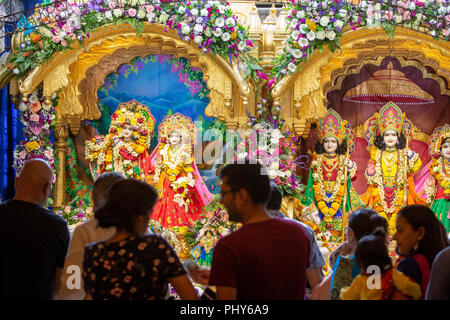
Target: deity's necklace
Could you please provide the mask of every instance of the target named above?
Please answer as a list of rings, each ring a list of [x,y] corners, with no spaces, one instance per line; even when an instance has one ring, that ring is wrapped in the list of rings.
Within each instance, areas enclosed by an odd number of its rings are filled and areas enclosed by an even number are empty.
[[[324,168],[326,172],[326,176],[329,180],[331,178],[334,170],[338,168],[339,162],[339,157],[333,164],[334,157],[332,158],[327,155],[324,158],[325,161],[324,162],[323,168]],[[330,165],[331,163],[331,167]]]

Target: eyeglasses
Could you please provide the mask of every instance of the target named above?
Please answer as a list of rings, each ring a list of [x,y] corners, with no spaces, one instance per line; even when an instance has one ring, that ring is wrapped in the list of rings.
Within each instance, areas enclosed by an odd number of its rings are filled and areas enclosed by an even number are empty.
[[[241,189],[239,188],[235,188],[237,189],[233,189],[226,191],[221,191],[220,194],[220,199],[223,199],[228,193],[232,193],[237,191]]]

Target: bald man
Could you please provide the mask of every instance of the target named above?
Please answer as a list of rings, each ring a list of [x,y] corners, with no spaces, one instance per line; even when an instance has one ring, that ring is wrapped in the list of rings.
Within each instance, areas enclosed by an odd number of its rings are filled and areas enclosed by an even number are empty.
[[[48,163],[40,159],[32,159],[25,164],[20,174],[15,181],[16,194],[13,199],[0,204],[0,299],[54,299],[54,293],[59,291],[59,282],[69,241],[69,233],[66,220],[43,207],[50,193],[53,177],[52,171]]]

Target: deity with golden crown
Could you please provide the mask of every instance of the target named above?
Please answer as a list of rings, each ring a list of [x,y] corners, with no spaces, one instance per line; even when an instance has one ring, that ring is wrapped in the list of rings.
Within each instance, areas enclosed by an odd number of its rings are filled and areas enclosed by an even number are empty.
[[[351,180],[355,180],[357,176],[357,167],[355,162],[349,159],[349,153],[353,152],[355,135],[345,120],[342,120],[340,116],[334,110],[330,109],[324,119],[319,119],[314,136],[318,136],[312,159],[308,182],[302,203],[308,206],[314,204],[318,209],[321,222],[321,232],[327,234],[327,242],[342,243],[342,236],[344,205],[346,212],[350,212],[361,206],[358,195],[352,186]],[[347,172],[347,176],[343,173]]]
[[[431,205],[431,210],[435,213],[437,217],[444,225],[447,233],[450,233],[450,125],[447,124],[443,126],[435,129],[429,140],[430,153],[433,157],[432,163],[430,169],[430,175],[425,184],[425,191],[427,195],[427,204]]]
[[[150,162],[148,148],[149,149],[155,121],[148,107],[134,100],[128,102],[119,104],[118,109],[111,115],[111,123],[108,134],[104,136],[98,136],[90,140],[86,141],[85,146],[86,159],[90,161],[91,172],[94,180],[102,173],[115,171],[121,173],[127,177],[149,181]]]
[[[399,210],[406,205],[415,204],[423,204],[424,202],[415,191],[413,176],[420,168],[422,163],[417,153],[408,148],[407,137],[410,136],[412,124],[405,119],[405,115],[394,102],[390,102],[381,108],[380,112],[375,114],[369,120],[368,129],[366,133],[366,138],[368,142],[368,149],[370,153],[370,159],[365,173],[367,178],[368,188],[366,192],[361,198],[367,205],[371,207],[381,215],[386,218],[389,224],[389,230],[392,235],[395,231],[396,217]]]
[[[193,147],[195,135],[195,127],[191,119],[178,113],[173,115],[169,115],[164,118],[158,129],[159,139],[159,143],[150,157],[153,182],[160,194],[160,199],[153,210],[152,219],[157,221],[166,228],[182,227],[185,226],[190,227],[196,220],[200,219],[202,213],[201,209],[211,201],[212,197],[199,173],[193,157]]]

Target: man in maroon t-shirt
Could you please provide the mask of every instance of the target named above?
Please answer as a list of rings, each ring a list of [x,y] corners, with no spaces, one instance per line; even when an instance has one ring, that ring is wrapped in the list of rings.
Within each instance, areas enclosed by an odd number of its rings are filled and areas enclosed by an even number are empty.
[[[249,164],[230,164],[221,169],[220,176],[222,182],[221,189],[221,202],[227,209],[231,221],[242,222],[243,226],[238,230],[219,240],[214,250],[209,284],[215,286],[217,290],[217,299],[300,299],[304,298],[305,289],[306,269],[309,264],[309,248],[308,239],[302,227],[295,222],[272,218],[265,205],[270,195],[270,182],[268,176],[264,174],[263,169],[259,164]]]

